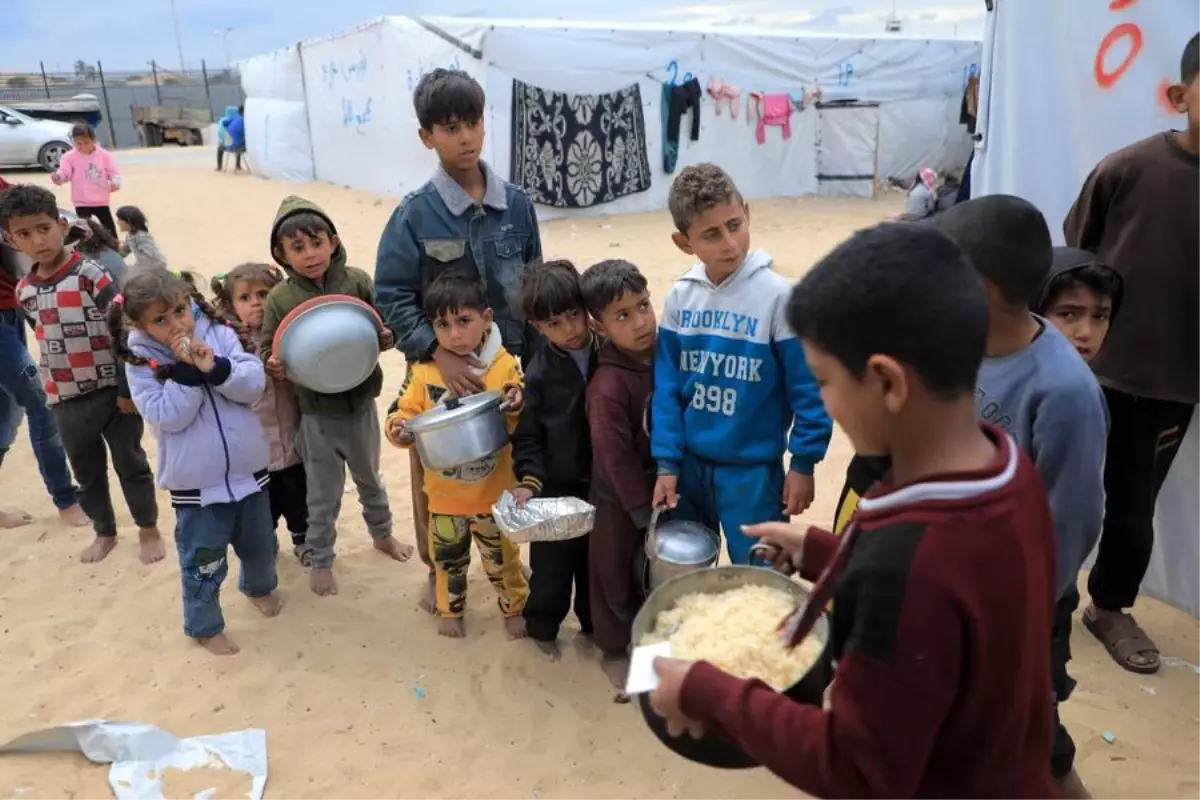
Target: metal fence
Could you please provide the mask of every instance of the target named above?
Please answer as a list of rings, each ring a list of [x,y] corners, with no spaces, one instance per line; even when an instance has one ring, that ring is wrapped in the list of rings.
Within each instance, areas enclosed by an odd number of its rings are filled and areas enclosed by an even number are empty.
[[[0,105],[15,102],[48,99],[69,99],[82,94],[94,95],[99,103],[102,120],[97,130],[101,143],[110,148],[139,147],[141,142],[133,122],[133,107],[160,106],[207,109],[214,120],[220,119],[226,106],[243,104],[245,99],[236,70],[224,68],[211,71],[202,60],[200,70],[172,71],[150,61],[144,71],[106,71],[101,63],[76,61],[72,72],[47,72],[43,62],[35,72],[0,73]]]

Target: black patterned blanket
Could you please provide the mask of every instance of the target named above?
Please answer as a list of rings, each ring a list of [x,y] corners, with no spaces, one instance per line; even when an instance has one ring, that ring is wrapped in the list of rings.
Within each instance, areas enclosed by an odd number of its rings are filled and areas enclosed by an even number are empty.
[[[535,203],[562,208],[587,208],[649,189],[651,184],[642,101],[638,84],[603,95],[579,95],[550,91],[513,80],[511,181],[525,189]]]

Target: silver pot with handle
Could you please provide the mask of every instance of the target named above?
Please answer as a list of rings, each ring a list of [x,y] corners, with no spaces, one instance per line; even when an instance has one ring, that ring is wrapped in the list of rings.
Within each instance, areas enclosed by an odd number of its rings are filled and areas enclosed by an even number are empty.
[[[660,524],[659,519],[665,508],[654,508],[648,527],[645,545],[646,563],[646,590],[651,592],[673,577],[715,565],[719,557],[721,542],[717,533],[696,522],[671,520]]]
[[[434,471],[454,470],[485,459],[507,446],[510,440],[505,418],[501,393],[486,392],[462,397],[449,397],[441,404],[408,420],[405,430],[412,435],[422,463],[426,469]]]

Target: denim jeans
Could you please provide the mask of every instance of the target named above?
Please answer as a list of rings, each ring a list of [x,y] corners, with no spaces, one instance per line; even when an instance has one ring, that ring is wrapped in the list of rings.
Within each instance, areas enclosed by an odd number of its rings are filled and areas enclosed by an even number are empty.
[[[220,588],[228,573],[228,549],[231,545],[241,562],[239,589],[247,597],[263,597],[273,592],[277,585],[275,556],[277,547],[268,494],[263,490],[236,502],[197,506],[176,506],[175,539],[181,567],[182,601],[185,634],[193,638],[208,638],[223,632],[225,624],[220,605]]]
[[[57,508],[62,510],[77,504],[76,491],[54,414],[47,406],[38,368],[26,347],[26,326],[23,311],[17,310],[0,310],[0,465],[13,443],[22,418],[28,419],[30,441],[43,481]]]

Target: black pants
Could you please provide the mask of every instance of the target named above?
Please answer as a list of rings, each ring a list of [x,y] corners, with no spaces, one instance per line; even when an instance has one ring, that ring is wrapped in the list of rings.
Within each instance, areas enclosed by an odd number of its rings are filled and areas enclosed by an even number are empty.
[[[574,591],[574,611],[583,633],[591,635],[593,628],[590,603],[590,590],[588,570],[589,535],[558,542],[533,542],[529,546],[531,575],[529,596],[524,611],[528,635],[537,641],[552,642],[557,638],[561,624],[572,609],[572,595]],[[551,491],[542,496],[566,496],[587,497],[586,486],[573,491],[556,493]]]
[[[115,238],[120,239],[118,234],[113,216],[108,206],[76,206],[75,210],[78,217],[95,219]]]
[[[157,525],[157,505],[153,474],[141,443],[144,427],[142,418],[136,414],[122,414],[117,407],[118,389],[105,388],[56,403],[54,409],[64,446],[78,485],[78,498],[83,511],[91,519],[97,536],[112,537],[117,535],[117,525],[108,483],[108,455],[109,451],[127,504],[136,525],[142,529]]]
[[[1064,778],[1073,767],[1076,750],[1075,743],[1059,717],[1059,705],[1067,700],[1077,685],[1067,672],[1067,664],[1071,659],[1070,640],[1072,617],[1080,602],[1080,594],[1073,586],[1056,604],[1053,620],[1051,647],[1052,684],[1054,699],[1054,716],[1056,729],[1054,735],[1051,766],[1053,777],[1057,780]]]
[[[285,520],[293,545],[305,544],[308,527],[307,481],[304,467],[302,463],[277,471],[271,472],[268,493],[273,524],[277,526],[281,518]]]
[[[218,145],[217,152],[217,170],[223,170],[224,155],[228,148],[222,145]],[[241,163],[244,150],[235,150],[229,149],[228,151],[234,154],[236,158],[235,165],[235,169],[241,169]]]
[[[1088,590],[1094,604],[1101,610],[1119,611],[1133,606],[1149,563],[1154,541],[1153,519],[1157,497],[1194,412],[1193,405],[1140,397],[1104,388],[1110,419],[1104,480],[1106,498],[1105,515],[1096,563],[1089,576]]]

